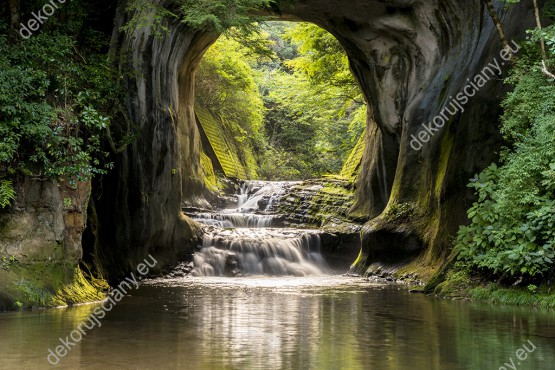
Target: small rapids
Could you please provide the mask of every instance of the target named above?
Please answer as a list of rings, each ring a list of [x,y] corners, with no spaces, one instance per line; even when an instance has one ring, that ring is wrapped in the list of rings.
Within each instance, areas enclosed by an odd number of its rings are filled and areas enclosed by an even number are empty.
[[[234,276],[239,274],[279,276],[305,276],[326,274],[325,262],[322,257],[320,236],[315,232],[290,229],[251,229],[215,230],[211,233],[205,234],[202,248],[194,256],[193,276]]]
[[[262,215],[251,213],[198,213],[194,219],[198,222],[206,225],[215,226],[222,228],[265,228],[272,227],[274,217],[270,215]]]
[[[247,212],[250,210],[258,210],[262,212],[272,211],[277,205],[282,196],[286,193],[287,188],[300,183],[298,182],[275,182],[253,181],[247,181],[241,187],[238,196],[237,210]]]
[[[205,225],[202,245],[193,257],[193,266],[191,274],[195,276],[233,276],[256,275],[281,276],[306,276],[325,275],[328,269],[320,251],[322,245],[319,230],[309,230],[276,228],[275,221],[278,217],[274,212],[279,205],[279,201],[285,193],[287,187],[296,184],[292,182],[268,182],[255,181],[243,183],[236,193],[237,202],[235,208],[218,210],[214,212],[204,211],[189,215],[196,221]]]

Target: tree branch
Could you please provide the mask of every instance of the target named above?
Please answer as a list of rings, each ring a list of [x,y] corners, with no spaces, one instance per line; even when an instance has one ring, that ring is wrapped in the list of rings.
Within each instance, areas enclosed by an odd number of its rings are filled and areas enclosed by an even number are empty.
[[[555,75],[551,72],[549,70],[546,65],[545,60],[542,60],[542,72],[548,77],[554,80],[555,80]]]
[[[10,17],[11,28],[13,31],[17,31],[17,27],[19,26],[20,22],[20,0],[9,0],[9,4],[11,19]]]
[[[547,58],[548,60],[547,54],[544,37],[540,35],[540,42],[542,58],[542,72],[548,77],[555,80],[555,75],[551,72],[549,70],[546,64]],[[541,21],[540,12],[537,0],[533,0],[537,28],[541,33],[542,27]]]
[[[507,49],[510,48],[509,43],[507,39],[500,19],[493,5],[491,0],[484,0],[486,6],[488,10],[488,12],[497,30],[499,36],[503,45],[503,47]]]

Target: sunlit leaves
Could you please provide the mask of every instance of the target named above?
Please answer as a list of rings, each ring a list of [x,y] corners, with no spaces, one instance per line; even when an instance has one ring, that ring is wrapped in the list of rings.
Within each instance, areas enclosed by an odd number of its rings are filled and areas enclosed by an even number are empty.
[[[1,180],[0,183],[0,208],[4,208],[8,206],[14,199],[15,201],[15,191],[13,187],[12,182],[7,180]]]
[[[122,29],[128,32],[143,28],[150,28],[155,36],[162,36],[169,31],[168,22],[173,21],[183,22],[193,29],[210,32],[223,33],[233,28],[245,30],[249,33],[257,28],[252,24],[260,19],[259,13],[275,6],[274,0],[176,0],[173,7],[164,7],[147,0],[130,0],[127,6],[127,11],[133,16]]]
[[[256,73],[251,65],[257,62],[255,57],[236,41],[223,36],[208,50],[199,66],[196,76],[196,96],[199,103],[206,108],[218,113],[225,121],[232,122],[243,128],[244,133],[238,135],[240,139],[246,133],[254,134],[259,131],[262,125],[264,112],[263,102],[255,78]]]
[[[182,21],[192,27],[197,29],[213,31],[221,33],[233,27],[248,27],[252,22],[261,19],[254,14],[259,11],[269,6],[272,1],[270,0],[179,0],[182,4],[180,8],[183,14]]]

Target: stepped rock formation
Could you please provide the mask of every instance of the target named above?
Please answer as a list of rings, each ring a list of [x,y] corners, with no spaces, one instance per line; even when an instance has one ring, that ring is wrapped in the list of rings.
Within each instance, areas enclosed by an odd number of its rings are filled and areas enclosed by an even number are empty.
[[[424,256],[430,264],[448,254],[448,238],[465,219],[465,211],[471,200],[465,185],[471,176],[495,160],[500,138],[496,127],[503,84],[497,80],[488,82],[464,108],[464,113],[455,115],[418,151],[410,147],[411,138],[422,130],[421,124],[430,122],[455,95],[501,51],[500,39],[480,0],[298,0],[292,5],[284,5],[278,18],[313,22],[335,35],[347,51],[353,72],[369,104],[369,119],[366,132],[366,148],[356,186],[356,203],[350,213],[370,220],[363,229],[363,252],[356,266],[361,271],[373,261],[386,260],[396,261],[416,255]],[[195,226],[180,214],[181,202],[201,202],[205,191],[201,163],[201,141],[194,115],[194,71],[204,52],[218,38],[216,34],[195,32],[178,22],[168,23],[169,35],[157,39],[149,28],[127,35],[117,31],[126,22],[125,3],[121,3],[118,10],[112,51],[122,57],[122,67],[133,66],[138,72],[126,75],[127,109],[140,137],[117,159],[116,170],[103,180],[104,196],[95,203],[98,215],[97,252],[109,274],[123,273],[150,252],[165,262],[173,259],[188,246],[192,248],[196,235]],[[522,4],[505,11],[498,5],[509,38],[522,37],[523,31],[533,25],[532,11]],[[158,0],[158,4],[169,5],[172,1]]]

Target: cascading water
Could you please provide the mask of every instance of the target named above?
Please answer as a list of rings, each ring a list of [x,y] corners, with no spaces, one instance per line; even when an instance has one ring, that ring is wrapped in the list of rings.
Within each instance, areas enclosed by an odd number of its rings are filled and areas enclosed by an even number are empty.
[[[193,218],[198,222],[206,225],[215,226],[223,228],[266,228],[272,226],[273,216],[265,215],[242,213],[199,213]]]
[[[246,181],[241,184],[236,195],[237,200],[234,208],[222,209],[215,212],[198,212],[187,214],[193,219],[202,224],[224,228],[263,228],[276,227],[276,216],[274,212],[277,207],[279,200],[284,194],[287,188],[297,184],[300,182],[275,182],[253,181]]]
[[[247,182],[245,182],[241,185],[238,196],[237,206],[240,207],[247,201],[248,197],[248,186]]]
[[[202,247],[193,256],[194,265],[192,274],[196,276],[233,276],[244,275],[301,276],[326,274],[327,268],[321,253],[321,240],[318,230],[310,230],[275,228],[275,220],[279,218],[274,213],[287,187],[298,184],[294,182],[258,182],[246,182],[238,189],[236,208],[220,210],[216,212],[198,212],[189,215],[196,221],[206,225]]]
[[[229,275],[245,274],[252,275],[267,275],[280,276],[285,275],[302,276],[323,274],[325,270],[325,263],[320,253],[321,246],[319,236],[315,231],[288,229],[239,229],[235,230],[214,230],[210,233],[205,234],[201,250],[194,255],[194,264],[193,275],[200,276]]]

